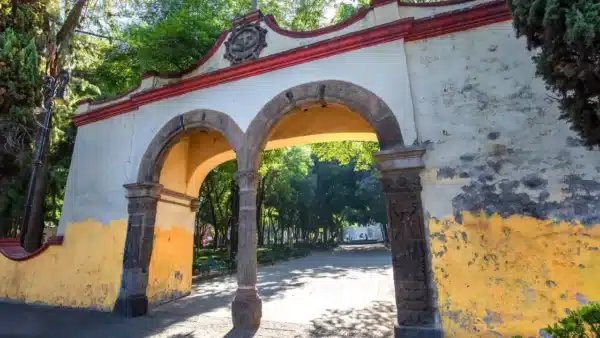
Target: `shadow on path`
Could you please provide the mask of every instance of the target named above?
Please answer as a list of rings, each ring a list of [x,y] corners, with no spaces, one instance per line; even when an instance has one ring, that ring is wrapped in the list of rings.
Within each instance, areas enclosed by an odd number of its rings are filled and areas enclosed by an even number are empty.
[[[373,304],[367,308],[343,310],[330,310],[322,317],[312,322],[309,332],[309,337],[326,337],[330,338],[341,337],[381,338],[393,337],[393,325],[395,321],[396,310],[394,304],[390,302],[373,302]]]
[[[205,314],[216,309],[229,309],[235,293],[236,285],[234,276],[226,276],[213,279],[203,283],[194,285],[192,295],[152,309],[147,316],[135,318],[126,318],[107,313],[16,304],[0,303],[0,338],[31,338],[35,337],[60,338],[80,337],[85,338],[93,338],[146,337],[161,333],[171,327],[181,327],[185,332],[167,336],[171,338],[200,337],[191,333],[201,325]],[[259,291],[264,302],[279,298],[285,291],[303,286],[309,279],[330,278],[350,278],[351,272],[360,271],[375,273],[384,273],[391,267],[391,257],[385,249],[362,248],[358,247],[348,248],[343,247],[331,252],[319,252],[307,257],[258,269]],[[374,315],[369,315],[369,311],[379,311],[383,317],[387,311],[381,304],[358,315],[352,312],[333,311],[322,319],[314,322],[310,337],[320,337],[319,332],[323,332],[326,337],[341,330],[364,330],[354,321],[380,322]],[[253,333],[249,332],[238,334],[232,330],[224,337],[254,337]],[[394,321],[382,318],[381,323],[388,326]],[[370,337],[361,333],[358,337]],[[336,325],[343,325],[340,330]]]

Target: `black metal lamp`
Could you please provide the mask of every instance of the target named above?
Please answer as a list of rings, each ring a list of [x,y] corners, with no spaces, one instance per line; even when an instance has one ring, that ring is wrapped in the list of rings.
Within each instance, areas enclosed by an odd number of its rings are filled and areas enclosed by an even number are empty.
[[[52,110],[55,100],[62,103],[64,99],[65,92],[71,76],[67,70],[61,70],[56,78],[47,75],[44,80],[43,91],[43,96],[44,116],[43,123],[40,127],[37,137],[36,144],[36,150],[31,174],[28,187],[28,192],[25,207],[25,211],[20,234],[20,239],[21,245],[24,245],[24,240],[27,230],[31,214],[31,209],[33,201],[35,184],[37,177],[39,167],[41,166],[50,123],[52,114]]]

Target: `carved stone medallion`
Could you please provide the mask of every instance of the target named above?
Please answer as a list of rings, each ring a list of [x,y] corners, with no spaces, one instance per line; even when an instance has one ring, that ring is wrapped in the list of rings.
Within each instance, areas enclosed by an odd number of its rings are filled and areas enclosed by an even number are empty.
[[[267,30],[262,28],[259,23],[251,23],[234,27],[228,40],[225,42],[226,50],[224,57],[231,62],[231,65],[239,64],[250,60],[254,60],[258,58],[262,50],[267,46],[266,39]]]

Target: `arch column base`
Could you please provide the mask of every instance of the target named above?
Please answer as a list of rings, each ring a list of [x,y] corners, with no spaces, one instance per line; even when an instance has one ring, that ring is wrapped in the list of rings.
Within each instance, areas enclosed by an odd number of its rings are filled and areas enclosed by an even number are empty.
[[[259,328],[262,316],[262,302],[256,290],[242,290],[238,289],[232,305],[232,319],[234,328],[243,329],[254,329]]]
[[[163,187],[158,183],[145,182],[123,185],[127,192],[129,218],[123,256],[123,270],[121,278],[121,287],[118,298],[113,308],[113,312],[128,317],[136,317],[144,315],[148,312],[149,299],[146,294],[148,282],[148,269],[152,252],[157,203]]]
[[[443,334],[442,330],[438,328],[424,327],[414,327],[400,326],[396,325],[394,331],[394,337],[397,338],[442,338]]]
[[[113,312],[121,316],[128,317],[137,317],[145,315],[148,311],[148,306],[149,302],[146,295],[133,295],[125,298],[121,298],[117,299],[114,307]]]

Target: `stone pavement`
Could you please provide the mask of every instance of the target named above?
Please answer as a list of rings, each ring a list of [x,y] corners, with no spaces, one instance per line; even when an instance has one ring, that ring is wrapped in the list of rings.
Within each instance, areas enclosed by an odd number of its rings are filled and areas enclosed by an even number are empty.
[[[147,316],[136,318],[125,318],[106,313],[38,307],[13,304],[0,304],[0,338],[46,337],[51,338],[126,338],[182,338],[263,337],[292,338],[317,337],[392,337],[395,310],[390,253],[381,246],[367,245],[342,247],[332,252],[319,252],[306,257],[259,269],[259,291],[263,301],[263,321],[260,329],[252,332],[243,332],[232,330],[230,315],[230,304],[235,292],[235,278],[231,276],[217,278],[194,286],[194,291],[191,296],[154,308]]]

